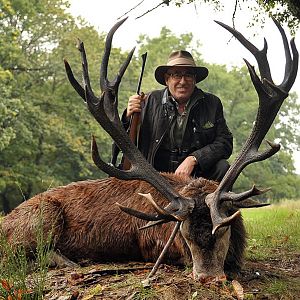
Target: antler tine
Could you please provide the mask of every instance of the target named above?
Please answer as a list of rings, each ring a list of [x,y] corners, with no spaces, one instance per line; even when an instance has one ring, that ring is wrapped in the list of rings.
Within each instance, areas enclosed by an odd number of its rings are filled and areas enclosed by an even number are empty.
[[[234,37],[238,39],[241,44],[253,54],[257,61],[258,62],[260,74],[261,78],[265,78],[269,80],[269,81],[273,83],[269,65],[267,58],[267,54],[268,46],[266,39],[264,39],[264,46],[262,50],[260,50],[256,47],[244,37],[241,33],[227,25],[221,22],[215,20],[215,22],[230,32]]]
[[[289,74],[292,64],[292,60],[291,55],[289,50],[289,46],[287,38],[285,33],[282,27],[278,21],[274,18],[272,16],[272,19],[279,31],[281,35],[284,47],[285,56],[286,58],[286,62],[284,78],[285,78],[290,75]]]
[[[105,53],[102,59],[101,67],[100,72],[100,87],[102,91],[105,87],[107,82],[107,74],[108,64],[111,48],[113,36],[116,31],[127,19],[127,17],[126,17],[115,24],[111,29],[107,35],[106,39],[105,48]]]
[[[245,60],[247,66],[249,71],[252,82],[257,92],[259,100],[259,105],[255,122],[251,132],[241,151],[223,178],[215,192],[208,195],[205,200],[210,209],[213,226],[212,232],[215,233],[218,228],[229,224],[240,214],[237,212],[231,216],[225,218],[220,214],[219,207],[220,203],[224,201],[231,201],[238,202],[249,197],[261,194],[269,189],[260,190],[254,186],[248,191],[239,194],[235,194],[229,191],[232,186],[243,169],[248,165],[255,162],[267,159],[279,151],[281,145],[267,141],[270,148],[260,153],[258,150],[261,144],[273,122],[283,102],[287,97],[288,93],[294,82],[297,74],[298,66],[298,53],[295,45],[292,39],[291,45],[293,56],[292,60],[285,33],[279,23],[273,20],[280,31],[282,36],[286,54],[286,60],[285,77],[283,83],[277,87],[270,79],[272,77],[268,75],[269,66],[268,62],[261,60],[264,55],[261,54],[257,55],[256,48],[244,38],[242,34],[222,23],[216,22],[228,30],[255,56],[260,70],[263,70],[261,81],[252,66]],[[263,74],[267,74],[268,77],[264,77]]]
[[[89,78],[88,69],[88,63],[86,57],[86,53],[85,51],[83,42],[79,39],[77,41],[77,48],[80,52],[82,61],[83,77],[84,84],[88,87],[89,92],[92,93],[92,91]],[[86,102],[86,89],[83,88],[76,79],[70,66],[67,60],[65,58],[64,60],[65,68],[69,81],[73,87],[82,99]]]
[[[293,55],[293,58],[291,68],[287,70],[286,75],[281,85],[280,86],[281,88],[286,90],[290,90],[294,83],[297,76],[298,69],[299,55],[299,54],[296,47],[294,38],[292,38],[290,43]]]
[[[276,19],[272,17],[273,22],[274,22],[278,29],[281,35],[284,47],[286,62],[284,78],[282,82],[279,87],[280,87],[285,90],[289,91],[291,88],[294,82],[297,75],[298,67],[298,63],[299,55],[297,50],[295,44],[294,38],[291,39],[290,44],[293,55],[293,59],[290,52],[290,50],[288,40],[284,30],[280,24]]]
[[[64,63],[67,76],[69,81],[75,90],[81,98],[85,101],[85,92],[84,88],[80,85],[74,76],[74,75],[70,66],[67,60],[65,59],[64,58]]]
[[[110,88],[111,86],[111,92],[113,92],[117,90],[123,76],[131,60],[135,48],[132,49],[129,54],[126,60],[121,67],[118,74],[116,76],[111,82],[108,81],[107,76],[108,65],[112,42],[113,36],[116,31],[127,19],[128,18],[124,18],[124,19],[116,23],[111,29],[107,35],[105,44],[105,48],[104,57],[103,55],[100,71],[100,87],[102,91]]]
[[[138,211],[129,207],[121,205],[120,203],[116,202],[116,206],[117,204],[121,210],[126,213],[140,219],[148,221],[158,221],[165,220],[165,216],[155,214],[151,214]]]
[[[126,19],[115,24],[107,36],[103,58],[100,71],[100,85],[102,92],[100,98],[95,97],[90,85],[86,55],[83,43],[79,43],[79,49],[81,53],[84,87],[81,86],[75,78],[68,63],[65,61],[66,70],[69,80],[76,91],[85,101],[90,112],[103,129],[108,133],[130,161],[132,166],[130,170],[126,171],[120,170],[111,165],[104,162],[100,157],[95,139],[92,139],[92,156],[95,163],[99,168],[111,176],[126,180],[133,179],[145,180],[155,187],[159,192],[169,200],[172,204],[172,210],[166,211],[165,219],[172,218],[180,221],[186,218],[192,210],[194,206],[194,202],[190,199],[183,198],[172,188],[171,184],[150,165],[131,141],[120,120],[117,107],[118,105],[118,90],[122,77],[128,66],[133,55],[134,49],[131,50],[126,60],[120,68],[118,73],[112,81],[107,80],[107,73],[109,58],[113,36],[116,30],[123,24]],[[173,206],[177,208],[175,212]],[[165,209],[160,208],[162,212]]]
[[[86,87],[88,88],[84,89],[93,95],[93,97],[94,97],[90,82],[88,68],[88,64],[85,51],[84,44],[80,39],[78,39],[77,48],[80,51],[82,63],[83,77],[83,82]],[[84,100],[86,100],[85,98]]]

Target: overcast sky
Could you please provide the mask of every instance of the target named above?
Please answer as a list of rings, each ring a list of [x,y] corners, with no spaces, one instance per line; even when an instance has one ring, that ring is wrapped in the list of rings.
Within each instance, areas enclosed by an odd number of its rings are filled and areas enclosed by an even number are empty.
[[[193,4],[185,5],[182,8],[161,6],[154,11],[147,14],[141,18],[135,19],[136,17],[149,10],[161,2],[163,0],[104,0],[70,0],[71,5],[70,12],[75,16],[81,16],[89,22],[100,32],[108,32],[109,30],[121,16],[139,3],[142,3],[137,9],[133,10],[128,14],[129,18],[114,35],[113,45],[127,50],[137,45],[136,42],[140,34],[145,34],[151,37],[158,36],[162,26],[165,26],[177,34],[188,33],[192,32],[195,40],[199,40],[202,45],[198,51],[202,53],[205,61],[212,63],[225,64],[228,66],[242,66],[244,63],[243,58],[247,58],[252,64],[256,65],[255,58],[234,39],[231,39],[231,34],[214,22],[215,19],[228,25],[232,25],[232,16],[234,1],[225,1],[233,3],[231,7],[226,3],[226,9],[221,12],[217,12],[210,6],[203,5],[195,7]],[[272,21],[268,18],[264,28],[256,27],[249,28],[248,25],[251,20],[251,15],[237,9],[235,23],[236,29],[243,33],[254,45],[260,49],[263,47],[263,38],[266,37],[269,45],[268,56],[274,81],[278,84],[282,81],[285,61],[280,35],[276,27]],[[300,97],[300,73],[291,91],[297,92]],[[295,156],[298,173],[300,174],[300,151]],[[296,45],[300,51],[300,29],[296,34]]]

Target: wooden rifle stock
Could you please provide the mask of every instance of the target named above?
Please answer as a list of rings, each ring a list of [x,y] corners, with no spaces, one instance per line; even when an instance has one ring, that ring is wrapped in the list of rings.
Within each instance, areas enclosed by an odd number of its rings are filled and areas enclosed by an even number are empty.
[[[134,113],[131,118],[129,133],[130,140],[136,145],[137,144],[137,140],[138,128],[140,120],[140,113]],[[123,158],[123,170],[129,170],[131,166],[131,164],[129,160],[128,160],[125,155]]]
[[[129,136],[132,142],[137,146],[138,129],[140,121],[140,113],[134,113],[131,117],[129,128]],[[137,90],[137,94],[142,96],[144,98],[144,94],[140,92],[143,75],[147,56],[147,52],[141,56],[142,58],[142,67],[140,77],[138,83]],[[131,165],[130,161],[125,157],[127,156],[123,156],[123,160],[122,169],[125,170],[129,170],[131,166]]]

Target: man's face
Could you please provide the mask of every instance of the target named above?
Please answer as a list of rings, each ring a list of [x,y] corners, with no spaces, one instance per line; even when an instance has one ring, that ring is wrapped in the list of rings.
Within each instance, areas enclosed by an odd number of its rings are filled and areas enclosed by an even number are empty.
[[[195,76],[193,72],[193,69],[186,67],[171,67],[167,72],[165,75],[165,80],[171,94],[178,103],[184,103],[189,100],[189,99],[193,92],[195,87]]]

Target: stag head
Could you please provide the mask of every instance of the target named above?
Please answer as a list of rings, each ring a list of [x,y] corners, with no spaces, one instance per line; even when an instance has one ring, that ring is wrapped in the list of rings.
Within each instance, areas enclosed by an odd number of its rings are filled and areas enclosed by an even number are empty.
[[[169,202],[165,208],[157,204],[150,194],[142,194],[153,206],[156,213],[150,214],[119,205],[122,211],[149,222],[142,228],[146,228],[171,221],[177,221],[173,232],[149,277],[154,274],[166,250],[173,240],[179,228],[188,245],[192,256],[194,277],[204,279],[211,276],[220,279],[224,278],[224,263],[228,248],[230,236],[230,225],[238,220],[240,215],[239,210],[228,216],[228,207],[257,207],[265,205],[249,198],[263,193],[268,190],[260,190],[254,186],[248,191],[238,194],[232,193],[230,189],[243,169],[249,164],[266,159],[276,153],[280,149],[279,145],[269,142],[270,148],[262,153],[258,152],[259,147],[273,122],[296,77],[298,65],[298,54],[293,38],[290,43],[291,51],[285,34],[282,28],[276,20],[274,21],[282,36],[286,59],[285,74],[283,81],[279,86],[275,85],[271,77],[269,65],[267,58],[267,41],[262,50],[258,50],[255,46],[245,39],[243,35],[234,29],[220,22],[216,22],[230,32],[255,56],[259,68],[261,79],[257,75],[253,67],[245,60],[254,86],[258,94],[259,104],[256,120],[253,128],[239,155],[233,163],[220,184],[211,191],[200,190],[193,194],[185,191],[192,190],[201,183],[203,179],[190,180],[190,185],[179,192],[174,189],[166,178],[157,172],[145,159],[129,138],[120,120],[118,110],[118,89],[123,75],[133,56],[134,48],[129,54],[116,77],[110,82],[107,77],[107,70],[113,35],[126,19],[114,24],[107,36],[105,49],[100,72],[100,86],[102,93],[99,97],[95,96],[90,84],[87,59],[83,43],[79,41],[78,48],[81,54],[83,73],[83,85],[79,84],[75,78],[69,64],[65,60],[65,67],[70,82],[79,95],[83,98],[89,110],[96,120],[112,138],[131,163],[131,168],[126,171],[115,168],[113,165],[105,163],[100,157],[95,139],[92,140],[92,156],[96,166],[111,176],[126,180],[137,179],[147,181],[157,189]],[[210,216],[210,239],[214,243],[210,254],[206,252],[206,257],[197,240],[194,228],[198,214],[200,197],[205,204]]]

